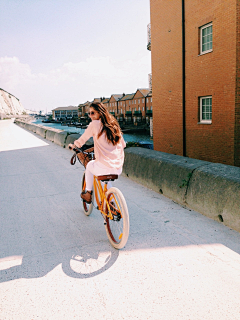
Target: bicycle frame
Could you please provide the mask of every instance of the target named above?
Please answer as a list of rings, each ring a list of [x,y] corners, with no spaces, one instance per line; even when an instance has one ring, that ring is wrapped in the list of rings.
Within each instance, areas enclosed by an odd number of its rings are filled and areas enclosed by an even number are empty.
[[[94,177],[93,185],[94,189],[94,194],[96,201],[97,205],[97,209],[105,216],[110,219],[113,220],[113,217],[109,203],[109,202],[106,197],[107,187],[107,182],[104,182],[104,187],[102,187],[102,185],[101,181],[97,180],[97,178],[95,175]],[[114,199],[118,209],[118,211],[122,218],[121,210],[117,200],[116,199],[114,194],[112,195]],[[104,210],[104,206],[105,202],[107,206],[107,214]]]

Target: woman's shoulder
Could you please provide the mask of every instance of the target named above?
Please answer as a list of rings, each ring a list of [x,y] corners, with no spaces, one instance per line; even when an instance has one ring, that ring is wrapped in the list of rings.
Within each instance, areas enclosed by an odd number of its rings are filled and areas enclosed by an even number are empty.
[[[102,124],[100,120],[92,120],[89,125],[89,126],[92,130],[96,130],[99,131],[100,127],[101,129]]]
[[[92,120],[91,124],[92,123],[95,125],[101,125],[101,120]]]

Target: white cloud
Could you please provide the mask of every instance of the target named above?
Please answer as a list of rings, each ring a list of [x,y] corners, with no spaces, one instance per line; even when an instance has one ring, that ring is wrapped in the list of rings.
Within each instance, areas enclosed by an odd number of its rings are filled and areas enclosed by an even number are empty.
[[[148,82],[148,73],[150,73],[150,60],[143,56],[136,57],[136,60],[130,60],[123,57],[122,60],[115,60],[108,56],[104,57],[90,57],[85,60],[76,63],[70,62],[64,64],[59,68],[51,70],[47,73],[32,73],[30,65],[21,63],[17,57],[6,57],[0,58],[0,87],[10,92],[18,97],[26,109],[32,109],[34,104],[35,110],[43,110],[47,109],[49,111],[56,107],[73,104],[78,104],[94,98],[123,92],[128,93],[134,92],[137,88],[146,87]]]
[[[34,75],[32,75],[31,70],[28,64],[26,64],[20,63],[19,59],[16,57],[0,57],[0,84],[5,87],[3,87],[4,90],[6,87],[10,89],[14,90],[15,87],[20,83],[31,80],[34,80]]]

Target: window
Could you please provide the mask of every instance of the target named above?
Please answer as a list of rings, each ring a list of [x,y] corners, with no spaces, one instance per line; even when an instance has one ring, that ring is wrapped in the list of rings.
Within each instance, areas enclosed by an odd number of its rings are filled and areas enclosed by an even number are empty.
[[[212,51],[212,23],[209,24],[204,26],[200,28],[200,54],[204,54]]]
[[[136,100],[134,100],[135,105],[136,104]]]
[[[138,99],[138,104],[140,104],[140,99]]]
[[[147,104],[148,102],[148,97],[146,100]]]
[[[211,124],[212,122],[212,96],[209,96],[205,97],[201,97],[200,100],[200,123],[204,123]]]
[[[140,105],[138,108],[138,111],[142,111],[140,109]]]
[[[120,112],[122,115],[122,109],[121,107]]]
[[[144,99],[142,99],[142,103],[144,103]]]
[[[150,100],[152,103],[152,98]]]
[[[142,107],[142,111],[144,111],[144,107]]]

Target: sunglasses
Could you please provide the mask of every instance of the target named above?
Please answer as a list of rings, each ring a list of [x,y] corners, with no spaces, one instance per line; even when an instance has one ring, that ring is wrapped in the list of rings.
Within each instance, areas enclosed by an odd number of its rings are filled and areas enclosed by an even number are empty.
[[[89,114],[87,115],[94,115],[96,113],[92,111],[87,113]]]

